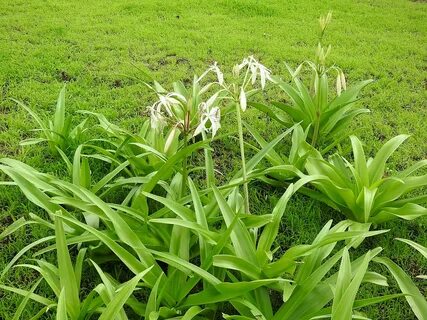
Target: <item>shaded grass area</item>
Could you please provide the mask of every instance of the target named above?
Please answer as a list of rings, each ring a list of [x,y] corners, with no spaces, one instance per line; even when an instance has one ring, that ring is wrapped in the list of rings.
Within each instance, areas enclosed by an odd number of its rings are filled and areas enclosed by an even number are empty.
[[[37,1],[1,2],[0,8],[0,155],[18,158],[43,171],[64,176],[64,167],[47,154],[47,147],[21,148],[17,143],[31,134],[27,131],[34,126],[28,116],[7,98],[14,97],[46,113],[52,112],[57,95],[63,83],[67,83],[67,107],[70,112],[83,109],[104,113],[113,122],[134,130],[139,127],[144,107],[152,102],[152,95],[138,81],[123,75],[141,76],[136,66],[147,66],[159,82],[166,85],[177,79],[191,80],[194,73],[201,73],[208,64],[216,60],[224,68],[229,68],[249,54],[253,54],[277,74],[285,74],[284,60],[293,65],[313,57],[316,40],[317,17],[331,9],[335,16],[326,34],[326,43],[333,45],[330,59],[344,70],[349,82],[372,78],[376,81],[365,90],[360,104],[368,107],[373,113],[359,118],[353,127],[366,144],[367,150],[376,150],[380,144],[398,133],[409,133],[413,136],[390,161],[390,170],[399,169],[427,156],[425,121],[427,117],[426,68],[427,3],[407,1],[268,1],[244,0],[200,1],[102,1],[81,3],[74,1]],[[296,196],[290,204],[282,223],[282,235],[277,244],[284,249],[293,244],[310,241],[328,219],[342,219],[339,214],[303,196]],[[403,244],[392,239],[399,236],[427,244],[426,219],[407,223],[398,222],[385,225],[392,230],[385,236],[365,243],[360,250],[382,245],[386,254],[414,276],[427,269],[427,265],[422,257]],[[37,209],[15,188],[0,187],[0,230],[15,219]],[[34,239],[45,236],[45,230],[29,229],[1,243],[0,271],[16,252]],[[251,188],[252,211],[267,214],[283,191],[254,183]],[[366,311],[373,319],[412,319],[411,312],[402,299]],[[235,140],[230,138],[215,148],[217,166],[224,171],[233,171],[239,164],[230,157],[237,151]],[[244,117],[270,139],[282,130],[251,109]],[[18,267],[11,272],[6,282],[28,288],[36,275]],[[0,293],[0,318],[8,319],[19,303],[18,296]],[[366,297],[374,295],[376,288],[367,287],[361,294]],[[232,133],[235,125],[229,118],[223,129]],[[38,306],[33,305],[25,311],[29,314]],[[418,282],[425,293],[426,286]],[[390,290],[397,288],[392,283]]]

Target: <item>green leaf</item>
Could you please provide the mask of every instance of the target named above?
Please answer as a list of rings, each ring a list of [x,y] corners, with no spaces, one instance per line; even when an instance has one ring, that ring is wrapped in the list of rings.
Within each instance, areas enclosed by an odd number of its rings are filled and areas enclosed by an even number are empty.
[[[56,320],[68,320],[67,311],[67,304],[66,290],[64,286],[61,291],[58,299],[57,312],[56,316]]]
[[[64,85],[60,92],[57,102],[56,111],[55,110],[54,121],[54,131],[57,133],[63,134],[64,136],[65,122],[65,85]]]
[[[58,215],[55,220],[55,231],[57,251],[58,266],[60,282],[63,293],[67,311],[72,319],[77,319],[79,315],[80,311],[80,306],[79,291],[77,281],[72,264],[66,241],[66,237],[64,231],[62,222],[62,218]]]
[[[182,320],[189,320],[194,319],[197,315],[203,311],[199,306],[192,306],[192,307],[188,309],[186,313],[185,313],[181,319]]]
[[[28,293],[23,299],[16,310],[16,311],[12,319],[13,320],[19,320],[19,319],[21,316],[23,311],[24,311],[31,296],[34,292],[40,283],[43,279],[44,278],[40,278],[31,288],[28,292]]]
[[[255,249],[254,242],[249,232],[242,221],[238,220],[231,234],[231,239],[233,243],[235,252],[238,257],[248,260],[249,263],[257,264],[256,252]],[[233,221],[236,215],[227,203],[220,192],[216,187],[213,187],[213,191],[219,207],[222,214],[224,218],[225,224],[229,227]]]
[[[213,264],[214,266],[226,269],[230,269],[238,271],[244,274],[253,280],[258,280],[261,276],[262,272],[261,268],[257,267],[257,266],[250,263],[246,260],[232,255],[227,255],[224,254],[220,255],[215,255],[213,258]]]
[[[30,299],[37,302],[47,306],[55,305],[55,302],[51,300],[34,293],[32,293],[29,291],[13,287],[7,286],[0,284],[0,289],[18,294],[24,297],[30,296],[29,297]]]
[[[368,164],[369,174],[370,179],[371,183],[374,183],[383,177],[386,163],[388,159],[393,153],[409,136],[407,135],[398,135],[387,142],[383,145],[377,153],[374,159]]]
[[[408,244],[414,248],[418,251],[427,259],[427,248],[413,241],[407,239],[397,238],[395,239]]]
[[[139,282],[151,269],[151,267],[142,272],[133,277],[133,278],[125,283],[115,295],[114,297],[100,316],[98,320],[107,320],[114,319],[119,313],[122,309],[124,305],[129,298],[132,294]]]
[[[427,302],[425,298],[416,286],[411,279],[399,266],[389,259],[384,257],[378,257],[373,260],[384,265],[385,265],[396,280],[401,290],[410,306],[412,310],[419,320],[423,320],[427,314]]]
[[[26,225],[36,223],[33,221],[26,221],[24,217],[21,217],[21,218],[15,221],[3,230],[0,235],[0,241],[15,232],[21,228]]]

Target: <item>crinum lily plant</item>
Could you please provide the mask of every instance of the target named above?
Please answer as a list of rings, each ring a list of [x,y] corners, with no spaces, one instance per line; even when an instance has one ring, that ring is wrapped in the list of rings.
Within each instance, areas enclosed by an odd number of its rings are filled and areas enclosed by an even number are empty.
[[[148,107],[151,121],[151,127],[156,130],[163,131],[166,126],[172,128],[167,139],[166,148],[178,131],[182,134],[184,147],[188,145],[189,140],[201,134],[205,140],[208,133],[213,138],[221,127],[221,101],[230,101],[235,106],[238,129],[242,168],[245,212],[249,213],[249,201],[245,153],[243,137],[242,114],[247,108],[247,99],[265,87],[268,81],[272,81],[270,70],[260,63],[252,55],[243,59],[241,63],[234,66],[232,72],[233,77],[229,83],[224,80],[224,76],[216,61],[200,76],[194,77],[191,89],[187,89],[182,82],[174,82],[173,91],[169,92],[156,82],[152,85],[146,85],[157,93],[158,99],[153,105]],[[185,192],[186,170],[186,157],[183,164],[183,192]],[[214,74],[216,79],[210,82],[206,80],[210,74]]]

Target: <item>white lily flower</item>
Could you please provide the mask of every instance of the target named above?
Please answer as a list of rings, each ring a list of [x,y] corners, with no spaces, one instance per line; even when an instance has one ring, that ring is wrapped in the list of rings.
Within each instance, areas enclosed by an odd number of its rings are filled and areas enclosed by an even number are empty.
[[[158,94],[159,98],[158,104],[162,107],[163,106],[167,112],[168,116],[173,116],[172,109],[173,106],[181,103],[181,101],[186,101],[186,98],[182,95],[178,93],[174,92],[172,92],[165,95]]]
[[[263,65],[256,60],[253,56],[249,56],[249,57],[243,59],[242,63],[241,63],[233,68],[233,72],[237,77],[240,71],[240,70],[244,68],[244,67],[248,67],[250,74],[251,83],[254,84],[255,83],[258,76],[259,74],[261,83],[261,88],[264,89],[267,80],[272,81],[271,76],[271,71]]]
[[[213,62],[215,63],[211,66],[211,70],[216,73],[218,79],[218,83],[221,85],[225,84],[224,83],[224,78],[223,74],[219,68],[217,64],[217,62]]]
[[[221,116],[220,115],[220,111],[219,107],[210,108],[210,104],[203,102],[199,106],[200,118],[200,122],[195,131],[193,136],[196,136],[202,132],[211,132],[213,138],[217,132],[221,127],[220,120]],[[209,121],[210,126],[207,125]]]
[[[210,72],[212,72],[216,74],[218,81],[219,84],[222,85],[224,84],[224,78],[223,74],[219,68],[217,62],[215,61],[197,80],[197,82],[200,82],[202,78],[203,78]]]
[[[158,102],[154,104],[152,105],[154,106],[149,107],[150,111],[150,120],[151,128],[163,130],[163,129],[166,125],[166,118],[162,112],[161,110],[161,106]]]
[[[152,129],[158,129],[163,130],[167,123],[167,118],[171,118],[175,116],[172,111],[174,106],[179,105],[182,101],[186,101],[185,97],[180,94],[175,92],[171,92],[164,95],[162,94],[158,94],[159,100],[149,107],[150,113],[150,121]]]
[[[344,73],[341,71],[341,75],[340,75],[342,87],[344,91],[347,90],[346,81]]]

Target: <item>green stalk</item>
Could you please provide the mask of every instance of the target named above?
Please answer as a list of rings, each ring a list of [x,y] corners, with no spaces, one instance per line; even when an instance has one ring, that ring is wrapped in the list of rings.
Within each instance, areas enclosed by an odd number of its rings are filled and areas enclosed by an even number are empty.
[[[314,148],[316,146],[318,138],[320,126],[320,117],[321,109],[320,104],[321,104],[319,95],[320,89],[320,81],[319,79],[317,86],[314,91],[315,93],[317,88],[317,90],[318,93],[316,105],[316,111],[315,118],[316,116],[314,130],[311,144]],[[317,76],[317,70],[315,76]]]
[[[208,148],[204,148],[205,161],[206,177],[206,184],[208,188],[212,186],[215,182],[214,167],[211,150]],[[205,142],[207,140],[207,136],[205,132],[203,130],[202,133],[202,137]]]
[[[245,213],[249,214],[250,213],[249,208],[249,196],[247,180],[246,164],[245,157],[244,143],[243,136],[243,129],[241,117],[241,108],[240,106],[237,102],[236,105],[237,120],[238,128],[239,140],[242,166],[242,170],[244,185],[243,183],[244,197],[244,207]]]

